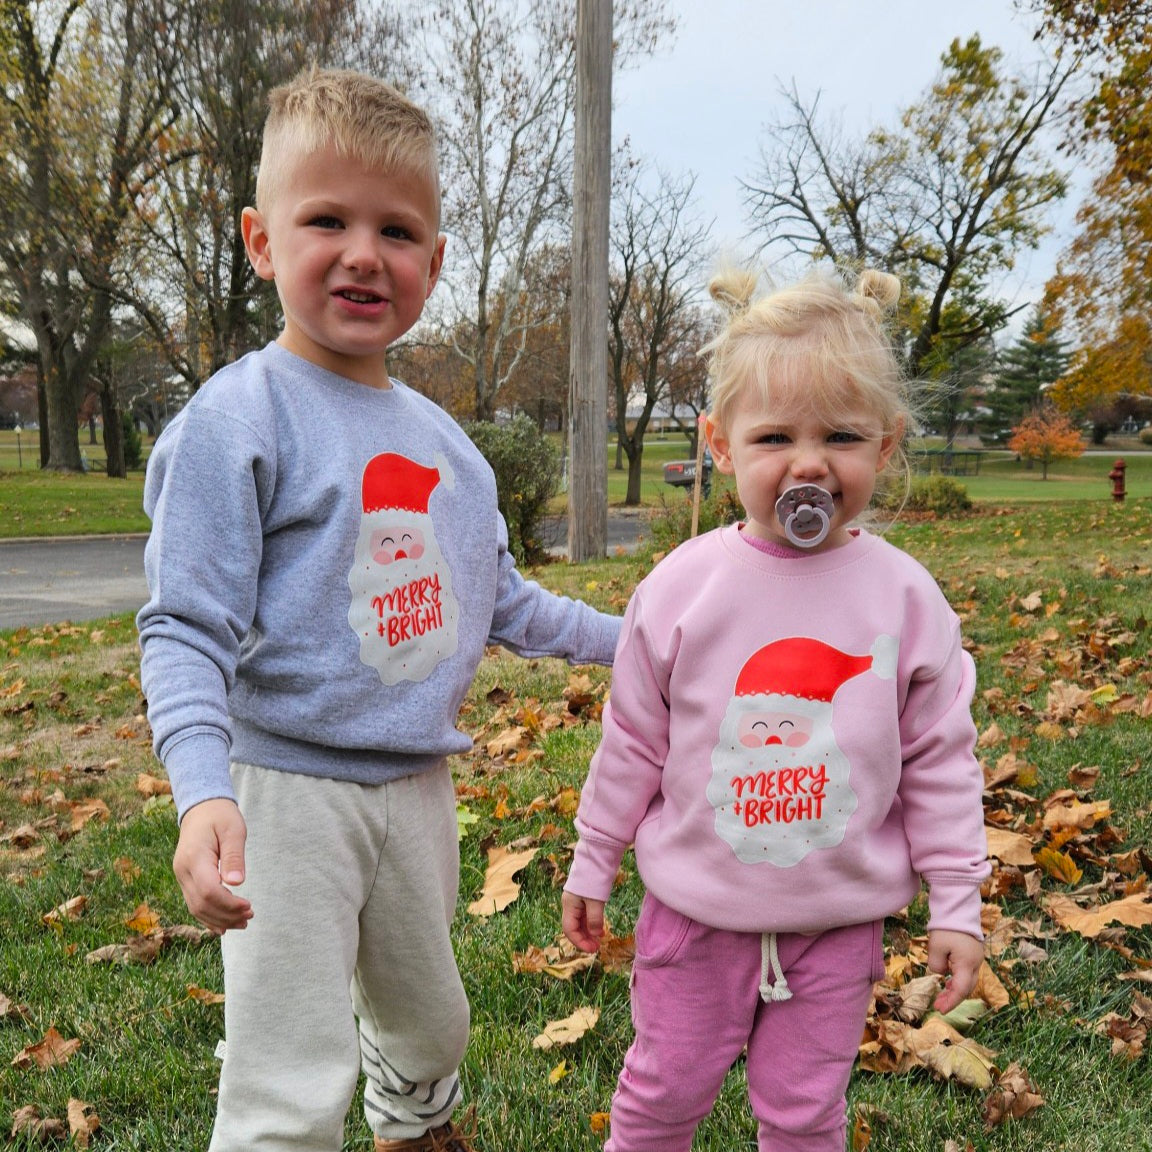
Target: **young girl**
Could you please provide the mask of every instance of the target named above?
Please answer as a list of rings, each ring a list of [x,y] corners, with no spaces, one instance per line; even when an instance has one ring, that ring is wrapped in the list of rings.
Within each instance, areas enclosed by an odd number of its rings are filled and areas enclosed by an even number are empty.
[[[971,991],[983,956],[980,884],[989,872],[970,705],[976,676],[953,613],[928,572],[903,552],[852,523],[867,508],[880,474],[907,465],[901,445],[910,414],[902,375],[881,321],[901,290],[895,277],[866,271],[852,294],[835,277],[819,275],[751,303],[754,280],[742,275],[718,278],[711,292],[732,313],[724,332],[710,345],[713,404],[706,431],[717,469],[733,476],[748,519],[682,544],[639,585],[626,614],[603,731],[576,818],[580,840],[563,898],[563,928],[574,945],[593,952],[603,932],[604,909],[625,849],[632,843],[646,893],[637,925],[632,1000],[635,1035],[613,1101],[608,1152],[687,1152],[732,1063],[747,1049],[747,1078],[761,1152],[842,1152],[846,1127],[845,1093],[875,980],[883,976],[882,923],[929,885],[929,966],[948,978],[935,1006],[946,1013]]]

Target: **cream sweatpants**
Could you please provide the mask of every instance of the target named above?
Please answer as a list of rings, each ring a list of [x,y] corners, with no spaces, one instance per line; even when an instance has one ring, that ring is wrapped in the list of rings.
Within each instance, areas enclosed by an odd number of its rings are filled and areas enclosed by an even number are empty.
[[[244,931],[228,931],[223,938],[226,1045],[211,1152],[340,1152],[344,1123],[361,1068],[365,1075],[365,1112],[374,1134],[391,1139],[412,1138],[445,1121],[459,1101],[458,1067],[467,1043],[470,1013],[448,934],[457,897],[459,861],[454,789],[446,763],[437,769],[374,787],[234,764],[233,782],[247,829],[245,884],[237,890],[251,901],[254,917]]]

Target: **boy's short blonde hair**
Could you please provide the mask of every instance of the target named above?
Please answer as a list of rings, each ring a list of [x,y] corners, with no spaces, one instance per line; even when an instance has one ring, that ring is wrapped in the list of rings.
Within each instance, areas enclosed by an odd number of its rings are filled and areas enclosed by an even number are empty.
[[[256,208],[267,212],[289,158],[329,147],[375,171],[388,175],[404,172],[427,178],[439,202],[438,162],[435,127],[426,112],[385,81],[354,71],[310,69],[271,91],[256,185]]]
[[[713,297],[728,312],[728,322],[702,352],[709,357],[711,390],[709,415],[716,426],[725,430],[734,402],[749,389],[755,389],[762,404],[769,409],[780,389],[802,389],[811,409],[830,424],[848,426],[854,416],[864,410],[885,436],[902,433],[915,426],[910,391],[896,350],[886,330],[885,318],[899,299],[901,287],[897,277],[871,269],[862,272],[853,290],[837,274],[817,269],[797,283],[754,299],[758,278],[747,270],[735,269],[717,275],[708,286]],[[904,471],[908,464],[901,444],[888,467]]]

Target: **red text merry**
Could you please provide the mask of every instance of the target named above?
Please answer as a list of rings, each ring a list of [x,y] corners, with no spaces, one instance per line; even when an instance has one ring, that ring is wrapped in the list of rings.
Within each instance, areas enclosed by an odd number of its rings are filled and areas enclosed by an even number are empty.
[[[441,602],[441,585],[437,573],[399,585],[384,595],[373,597],[372,605],[379,618],[377,629],[380,637],[385,637],[391,647],[443,627],[443,614]]]
[[[746,827],[797,822],[821,819],[827,781],[827,770],[824,764],[766,770],[745,776],[732,777],[730,784],[737,796],[733,806],[736,815],[741,816]]]

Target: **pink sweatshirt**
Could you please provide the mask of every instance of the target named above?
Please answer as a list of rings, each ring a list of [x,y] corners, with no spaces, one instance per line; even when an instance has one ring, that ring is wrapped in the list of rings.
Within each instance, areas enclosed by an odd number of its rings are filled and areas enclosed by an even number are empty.
[[[566,889],[587,899],[608,900],[623,855],[631,843],[644,884],[661,902],[702,923],[735,931],[807,933],[881,918],[904,907],[927,881],[931,929],[951,929],[981,937],[979,885],[989,872],[971,703],[975,682],[974,663],[961,646],[958,620],[930,575],[911,556],[862,530],[845,547],[788,559],[756,549],[734,524],[681,545],[639,585],[627,611],[614,666],[611,697],[576,819],[580,839]]]

